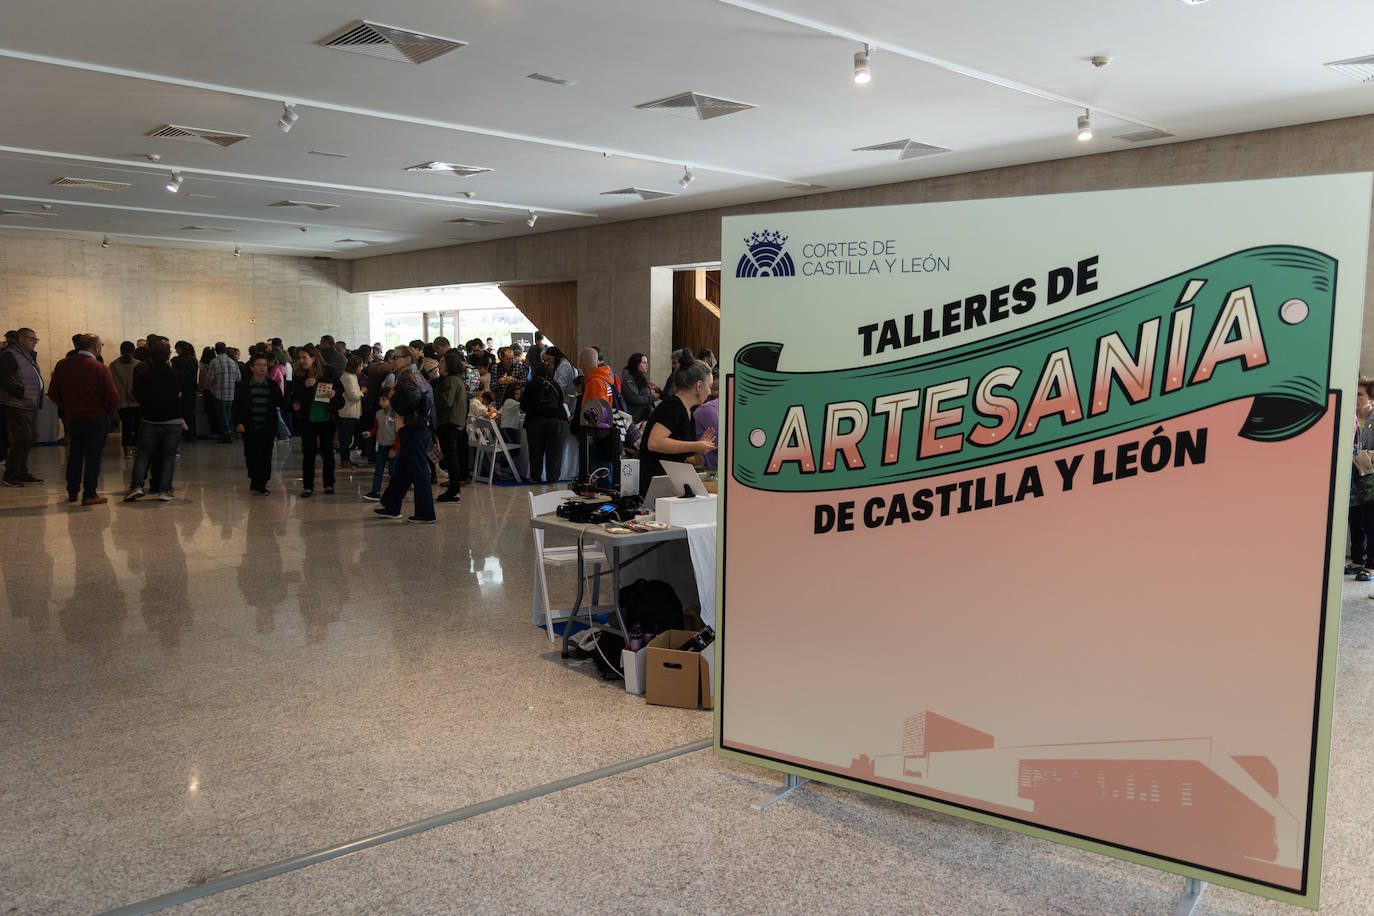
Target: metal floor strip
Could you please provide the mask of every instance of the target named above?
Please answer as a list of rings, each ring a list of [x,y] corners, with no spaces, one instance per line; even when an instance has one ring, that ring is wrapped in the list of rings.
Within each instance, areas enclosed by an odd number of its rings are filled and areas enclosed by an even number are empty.
[[[580,785],[711,747],[714,739],[708,738],[702,740],[590,771],[450,811],[331,847],[224,877],[107,911],[99,916],[141,916],[257,882],[356,852]]]

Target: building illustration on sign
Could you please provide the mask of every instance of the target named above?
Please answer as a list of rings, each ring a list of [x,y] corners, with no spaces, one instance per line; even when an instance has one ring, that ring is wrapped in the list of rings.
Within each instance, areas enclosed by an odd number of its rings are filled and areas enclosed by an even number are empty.
[[[956,803],[974,803],[980,809],[1149,852],[1164,849],[1221,871],[1267,872],[1273,882],[1293,881],[1301,867],[1302,823],[1278,802],[1279,780],[1276,766],[1265,756],[1233,756],[1210,737],[996,747],[994,736],[933,712],[923,711],[904,720],[900,752],[857,756],[843,772],[855,778]],[[986,791],[989,786],[1002,787],[995,796]]]

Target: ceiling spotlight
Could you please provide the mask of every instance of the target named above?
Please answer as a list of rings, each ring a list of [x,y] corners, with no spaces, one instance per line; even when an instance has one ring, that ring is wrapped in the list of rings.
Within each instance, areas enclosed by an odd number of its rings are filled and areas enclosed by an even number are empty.
[[[240,246],[236,244],[234,248],[233,255],[235,258],[239,258],[241,254],[241,250]]]
[[[101,245],[102,248],[108,248],[110,245],[110,237],[107,233],[103,237]]]
[[[854,74],[853,79],[855,83],[861,85],[870,83],[871,75],[869,65],[869,58],[872,51],[871,47],[866,43],[864,51],[854,54]]]
[[[278,122],[280,129],[285,133],[289,133],[296,122],[299,118],[299,115],[292,104],[283,103],[283,111]]]
[[[538,218],[536,213],[531,209],[528,213],[527,224],[530,228],[534,227]]]
[[[183,183],[183,177],[180,172],[176,170],[172,170],[170,174],[170,180],[166,183],[166,188],[169,192],[178,193]]]
[[[1085,109],[1084,114],[1077,117],[1077,139],[1080,141],[1087,141],[1093,138],[1093,134],[1090,123],[1090,113],[1088,109]]]
[[[684,173],[678,182],[681,187],[686,188],[694,181],[695,177],[693,170],[688,166],[684,166]]]

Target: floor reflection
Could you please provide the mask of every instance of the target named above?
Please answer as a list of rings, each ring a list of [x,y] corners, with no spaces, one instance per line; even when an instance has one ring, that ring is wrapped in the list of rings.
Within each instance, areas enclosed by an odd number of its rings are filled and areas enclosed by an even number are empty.
[[[238,586],[245,603],[253,609],[256,633],[265,634],[275,631],[275,611],[283,597],[286,586],[280,542],[286,528],[285,497],[270,496],[266,498],[258,497],[248,504],[245,520],[244,552],[237,571]]]
[[[114,656],[115,645],[128,615],[128,604],[106,543],[106,534],[111,528],[110,512],[71,510],[66,517],[74,568],[72,594],[57,613],[62,631],[68,642],[85,647],[101,667],[108,666]]]
[[[5,583],[5,593],[11,617],[26,620],[28,629],[36,633],[45,631],[50,627],[53,596],[54,561],[51,555],[60,549],[65,554],[65,549],[48,543],[48,515],[42,514],[25,519],[22,532],[15,532],[10,524],[6,524],[3,534],[3,561],[0,565],[0,571]]]

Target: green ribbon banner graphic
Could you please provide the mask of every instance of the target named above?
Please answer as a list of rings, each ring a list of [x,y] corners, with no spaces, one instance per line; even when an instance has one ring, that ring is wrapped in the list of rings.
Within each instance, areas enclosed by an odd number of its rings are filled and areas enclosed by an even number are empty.
[[[1280,441],[1311,428],[1326,410],[1337,263],[1326,254],[1297,246],[1266,246],[1236,252],[1117,297],[993,338],[899,361],[819,372],[778,371],[782,344],[759,341],[741,348],[735,358],[732,411],[734,480],[752,488],[785,492],[808,492],[895,483],[1016,459],[1162,422],[1240,398],[1254,398],[1239,435],[1255,441]]]

